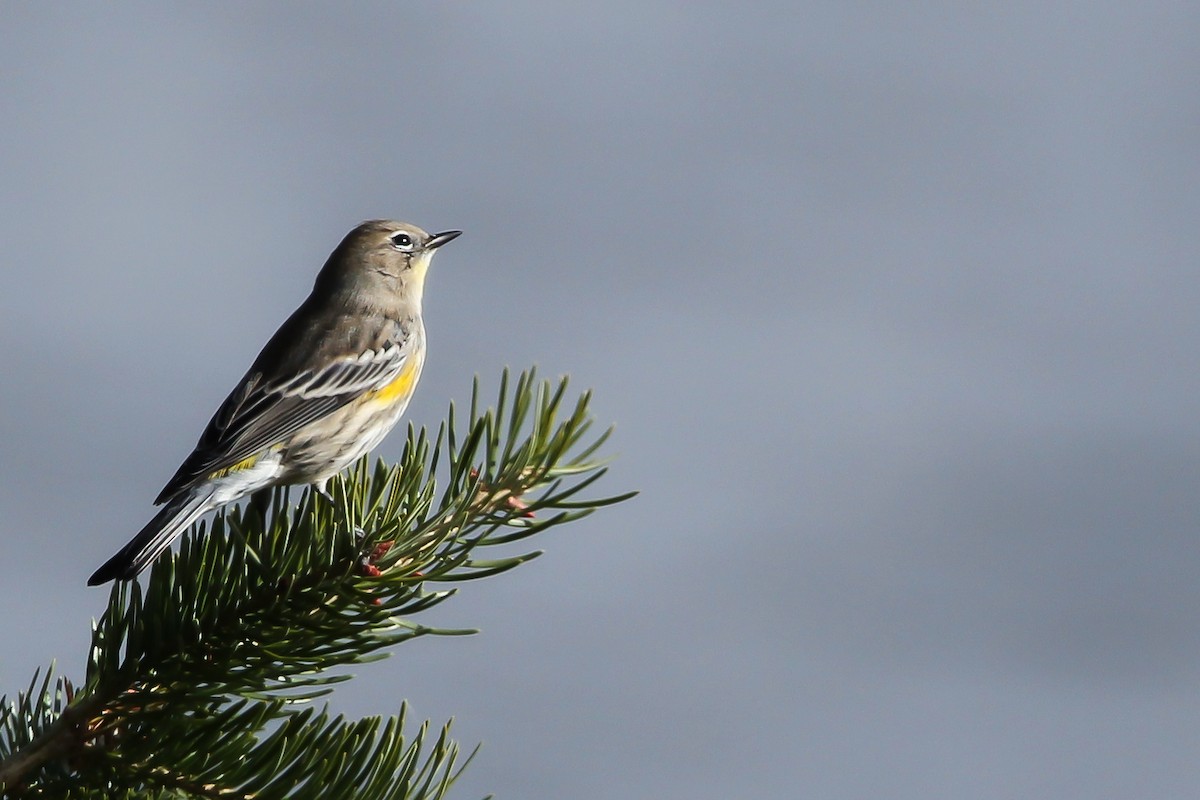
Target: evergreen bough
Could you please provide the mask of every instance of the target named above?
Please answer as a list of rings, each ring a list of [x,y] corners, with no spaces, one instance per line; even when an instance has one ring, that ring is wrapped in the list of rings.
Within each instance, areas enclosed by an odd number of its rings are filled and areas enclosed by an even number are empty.
[[[477,378],[465,426],[453,408],[433,440],[409,426],[404,453],[395,466],[363,459],[330,484],[334,503],[305,488],[294,506],[287,488],[262,493],[246,506],[228,508],[183,537],[178,553],[161,556],[144,582],[118,582],[93,630],[86,679],[78,686],[48,669],[12,701],[0,697],[0,790],[7,798],[323,798],[441,798],[470,759],[449,736],[449,723],[435,730],[427,720],[410,732],[404,704],[395,717],[348,720],[308,703],[351,676],[330,673],[330,668],[384,658],[389,647],[420,636],[474,633],[423,626],[411,619],[456,593],[446,585],[505,572],[540,553],[482,557],[483,547],[511,544],[633,495],[589,498],[584,493],[606,470],[595,455],[610,431],[591,438],[587,391],[571,405],[564,401],[568,380],[538,381],[531,369],[512,381],[504,371],[495,408],[482,409]]]

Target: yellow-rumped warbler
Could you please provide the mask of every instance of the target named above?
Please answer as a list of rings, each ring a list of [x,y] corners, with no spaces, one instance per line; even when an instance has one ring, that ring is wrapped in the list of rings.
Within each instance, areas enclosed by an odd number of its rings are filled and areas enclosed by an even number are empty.
[[[316,279],[312,293],[269,340],[243,379],[218,409],[194,449],[155,501],[165,507],[124,547],[90,576],[89,586],[134,577],[164,551],[182,531],[207,512],[268,486],[310,483],[323,494],[328,479],[380,443],[402,415],[418,381],[426,352],[421,303],[426,272],[435,249],[461,235],[459,230],[430,234],[408,223],[370,220],[352,230],[331,254]]]

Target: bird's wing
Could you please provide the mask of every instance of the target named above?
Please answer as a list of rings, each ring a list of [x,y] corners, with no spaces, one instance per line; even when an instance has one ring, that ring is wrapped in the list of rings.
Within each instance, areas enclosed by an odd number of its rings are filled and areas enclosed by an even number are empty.
[[[304,426],[333,412],[366,393],[380,389],[398,377],[412,358],[408,348],[389,342],[376,349],[364,351],[361,355],[336,359],[319,370],[306,370],[282,380],[264,381],[262,374],[252,370],[219,408],[202,435],[196,447],[158,497],[156,503],[162,503],[182,488],[200,482],[215,472],[231,467],[284,440]]]

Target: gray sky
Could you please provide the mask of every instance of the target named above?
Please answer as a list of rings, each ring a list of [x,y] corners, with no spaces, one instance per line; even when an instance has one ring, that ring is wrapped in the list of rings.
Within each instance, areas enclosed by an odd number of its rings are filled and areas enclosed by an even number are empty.
[[[406,697],[420,718],[455,719],[459,739],[486,744],[457,797],[688,798],[1193,798],[1200,778],[1200,492],[1198,323],[1200,227],[1200,13],[1184,3],[1144,3],[866,4],[367,4],[192,7],[7,4],[0,29],[4,291],[0,293],[0,471],[1,691],[14,692],[54,657],[68,675],[82,676],[89,622],[105,601],[84,579],[151,515],[151,501],[266,338],[303,297],[328,250],[360,219],[385,216],[467,233],[437,258],[425,299],[432,355],[408,418],[433,426],[478,373],[493,384],[503,364],[570,373],[617,429],[608,491],[642,490],[639,499],[542,538],[546,556],[510,575],[467,586],[434,620],[485,629],[477,638],[415,642],[338,692],[336,709],[355,715],[392,711]],[[399,436],[378,451],[396,458]]]

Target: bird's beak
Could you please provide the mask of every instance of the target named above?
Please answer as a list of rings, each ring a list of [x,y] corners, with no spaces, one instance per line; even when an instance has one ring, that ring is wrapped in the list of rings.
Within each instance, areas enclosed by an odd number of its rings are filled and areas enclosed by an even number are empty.
[[[433,234],[424,247],[428,249],[435,249],[447,243],[461,235],[463,231],[454,230]]]

